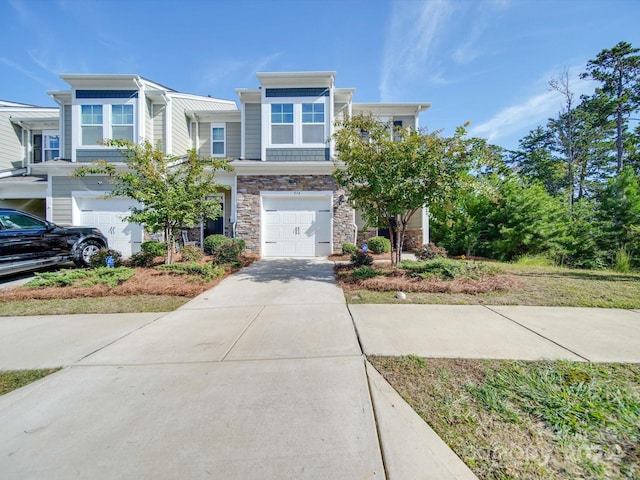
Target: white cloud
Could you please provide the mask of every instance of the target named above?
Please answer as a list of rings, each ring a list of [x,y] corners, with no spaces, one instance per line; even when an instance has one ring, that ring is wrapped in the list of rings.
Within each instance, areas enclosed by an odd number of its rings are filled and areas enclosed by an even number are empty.
[[[453,10],[450,2],[443,0],[432,0],[420,4],[405,1],[393,3],[393,8],[391,22],[387,35],[382,66],[382,73],[379,88],[382,101],[389,101],[397,92],[397,86],[407,78],[413,79],[422,75],[428,70],[429,57],[432,52],[433,44],[438,34]],[[441,80],[443,76],[437,75]]]
[[[545,124],[549,118],[556,116],[563,106],[565,100],[560,93],[549,88],[549,80],[559,77],[562,69],[554,69],[553,73],[548,73],[535,83],[536,92],[517,104],[506,107],[496,113],[488,120],[481,124],[471,128],[469,132],[472,136],[485,137],[491,142],[508,137],[516,133],[529,130],[539,125]],[[582,65],[568,68],[570,90],[573,94],[574,106],[578,103],[581,95],[593,93],[595,82],[579,79],[579,73],[582,69]]]
[[[381,100],[386,101],[405,96],[403,90],[407,90],[418,81],[426,81],[433,85],[451,84],[455,81],[445,67],[452,61],[461,65],[469,64],[486,53],[479,47],[483,35],[495,20],[495,16],[510,5],[507,0],[496,0],[488,2],[462,3],[449,0],[425,0],[421,2],[404,0],[393,3],[391,19],[386,39],[379,88]]]
[[[4,64],[14,70],[43,85],[45,88],[50,89],[54,88],[54,84],[49,82],[37,75],[31,71],[12,61],[4,57],[0,57],[0,63]]]

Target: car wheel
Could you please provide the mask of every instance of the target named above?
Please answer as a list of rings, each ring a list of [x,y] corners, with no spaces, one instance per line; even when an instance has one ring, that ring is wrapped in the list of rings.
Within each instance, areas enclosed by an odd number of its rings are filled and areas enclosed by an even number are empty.
[[[101,243],[95,240],[86,240],[81,243],[78,248],[75,255],[74,262],[77,266],[84,267],[88,267],[90,263],[91,256],[98,252],[103,246]]]

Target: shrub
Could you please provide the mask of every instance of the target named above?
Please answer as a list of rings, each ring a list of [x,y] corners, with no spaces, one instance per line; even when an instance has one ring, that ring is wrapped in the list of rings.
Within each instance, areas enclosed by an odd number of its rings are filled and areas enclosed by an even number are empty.
[[[162,242],[154,241],[146,241],[141,244],[141,249],[142,251],[151,255],[155,257],[158,256],[166,256],[166,244]]]
[[[379,236],[370,238],[367,242],[368,248],[372,253],[376,254],[389,253],[391,250],[391,243],[389,239]]]
[[[357,251],[356,253],[352,254],[351,259],[352,264],[356,267],[367,266],[373,264],[373,257],[370,255],[361,251]]]
[[[194,263],[178,263],[174,264],[157,266],[156,269],[170,272],[181,275],[188,275],[202,278],[203,280],[208,281],[215,277],[221,277],[224,273],[224,268],[212,265],[208,263],[204,264]]]
[[[240,253],[244,252],[246,248],[246,243],[244,239],[239,237],[236,237],[232,239],[232,242],[236,243],[240,249]]]
[[[182,247],[181,251],[182,259],[187,262],[197,262],[203,258],[204,252],[198,247],[190,245]]]
[[[228,241],[227,243],[223,244],[216,248],[214,255],[214,264],[227,264],[235,262],[239,259],[241,252],[241,246],[238,242]]]
[[[105,249],[103,248],[91,256],[90,261],[90,268],[94,269],[107,266],[106,261],[107,257],[111,256],[114,263],[114,267],[118,267],[123,265],[122,259],[122,255],[119,251],[111,249]]]
[[[208,235],[204,240],[203,245],[204,252],[211,255],[215,255],[219,247],[223,245],[231,242],[230,238],[220,234]]]
[[[140,251],[130,257],[128,261],[128,264],[133,267],[141,267],[148,268],[153,266],[156,255],[153,254],[146,251]]]
[[[434,279],[449,280],[459,278],[478,279],[484,275],[492,275],[501,273],[499,268],[490,264],[479,262],[458,261],[445,258],[436,258],[436,259],[424,261],[404,261],[397,266],[410,272],[411,276],[426,279]]]
[[[349,254],[353,254],[357,252],[358,248],[356,245],[350,243],[346,243],[342,245],[342,252],[344,255]]]
[[[631,270],[631,256],[626,248],[622,247],[615,253],[614,267],[615,271],[622,273],[629,273]]]
[[[435,258],[447,258],[447,251],[444,247],[440,247],[436,246],[432,241],[430,243],[422,245],[415,253],[416,258],[423,260],[431,260]]]
[[[106,267],[101,267],[90,270],[65,270],[58,272],[50,272],[36,273],[35,278],[26,283],[25,286],[30,287],[63,287],[72,285],[83,286],[87,287],[100,284],[104,284],[112,288],[134,276],[135,270],[129,268],[123,267],[110,268]]]
[[[370,267],[365,265],[354,269],[353,274],[354,279],[361,280],[371,278],[378,276],[378,272]]]

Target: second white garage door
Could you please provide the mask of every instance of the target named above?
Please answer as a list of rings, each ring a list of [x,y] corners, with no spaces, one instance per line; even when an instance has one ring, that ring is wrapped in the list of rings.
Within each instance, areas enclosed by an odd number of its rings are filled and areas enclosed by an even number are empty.
[[[143,230],[140,224],[130,223],[124,218],[129,214],[129,207],[133,202],[129,199],[80,198],[76,198],[80,212],[77,224],[99,228],[108,239],[109,247],[122,253],[125,258],[139,251],[143,236]]]
[[[262,195],[262,235],[263,241],[262,255],[268,257],[303,257],[326,256],[331,254],[331,196],[306,196],[302,192],[296,196],[268,195]]]

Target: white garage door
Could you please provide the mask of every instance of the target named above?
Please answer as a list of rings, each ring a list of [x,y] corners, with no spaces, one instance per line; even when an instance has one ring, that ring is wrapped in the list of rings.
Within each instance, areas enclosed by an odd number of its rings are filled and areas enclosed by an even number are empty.
[[[128,214],[132,201],[127,199],[78,198],[77,201],[80,213],[78,224],[99,228],[108,240],[110,248],[121,252],[124,257],[128,257],[139,251],[143,236],[143,230],[140,224],[130,223],[124,219]]]
[[[305,197],[302,191],[300,195],[292,196],[262,196],[263,209],[262,216],[263,242],[262,255],[268,257],[304,257],[325,256],[331,254],[331,196],[318,196]]]

